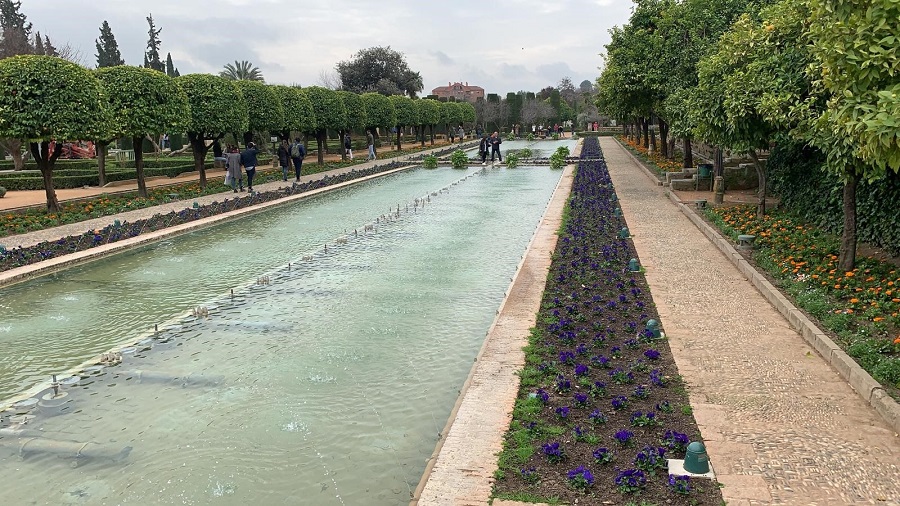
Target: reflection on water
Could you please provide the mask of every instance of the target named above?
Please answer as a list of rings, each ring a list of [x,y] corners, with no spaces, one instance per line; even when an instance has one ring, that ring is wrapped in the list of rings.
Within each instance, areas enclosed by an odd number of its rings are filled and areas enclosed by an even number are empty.
[[[68,396],[59,417],[42,414],[23,427],[30,433],[14,437],[0,433],[0,470],[5,475],[0,502],[12,504],[405,504],[417,483],[513,273],[561,173],[544,169],[527,171],[498,169],[459,171],[440,169],[411,173],[224,225],[7,290],[0,325],[13,327],[0,335],[19,350],[11,360],[22,370],[56,371],[153,326],[154,322],[171,320],[122,355],[122,364],[94,370],[76,384],[60,387]],[[207,307],[210,318],[171,317],[197,306]],[[21,442],[34,434],[33,449],[20,460]],[[50,337],[43,336],[58,324],[49,315],[70,318]],[[248,284],[264,274],[270,277],[268,285]],[[8,318],[8,310],[23,313],[31,305],[31,315]],[[22,385],[27,374],[4,372]],[[413,198],[430,195],[423,208],[413,204]],[[321,246],[344,234],[347,243]],[[81,454],[71,448],[90,443]],[[22,342],[36,341],[35,352]],[[434,197],[428,192],[449,187]]]

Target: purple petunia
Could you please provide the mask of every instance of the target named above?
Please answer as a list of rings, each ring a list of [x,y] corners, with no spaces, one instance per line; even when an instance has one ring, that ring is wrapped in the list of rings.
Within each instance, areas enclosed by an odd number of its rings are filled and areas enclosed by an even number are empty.
[[[575,366],[574,373],[576,377],[578,377],[587,375],[589,370],[588,366],[587,366],[583,364],[578,364]]]
[[[547,458],[549,462],[556,463],[562,461],[565,457],[563,448],[561,447],[559,442],[553,442],[542,445],[542,450],[544,454]]]
[[[588,395],[584,393],[576,393],[574,397],[574,400],[575,404],[582,407],[586,405],[588,400]]]
[[[624,493],[634,493],[646,487],[646,476],[644,472],[637,469],[625,469],[627,470],[620,471],[615,480],[615,482],[620,491]]]
[[[634,436],[633,432],[626,429],[623,429],[618,431],[614,434],[614,438],[623,446],[628,445]]]
[[[590,470],[582,466],[580,466],[567,472],[567,478],[570,485],[577,489],[586,489],[593,485],[594,481],[594,478]]]
[[[655,360],[659,358],[660,356],[660,352],[656,350],[651,348],[652,349],[649,349],[644,352],[644,356],[648,358],[650,360]]]

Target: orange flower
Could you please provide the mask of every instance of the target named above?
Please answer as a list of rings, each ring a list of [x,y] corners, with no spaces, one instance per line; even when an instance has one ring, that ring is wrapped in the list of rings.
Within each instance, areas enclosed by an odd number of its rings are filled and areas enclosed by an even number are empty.
[[[852,298],[851,300],[850,298],[850,303],[855,304],[859,302],[860,301],[856,298]]]
[[[872,320],[875,322],[879,322],[885,319],[882,317],[876,317]]]

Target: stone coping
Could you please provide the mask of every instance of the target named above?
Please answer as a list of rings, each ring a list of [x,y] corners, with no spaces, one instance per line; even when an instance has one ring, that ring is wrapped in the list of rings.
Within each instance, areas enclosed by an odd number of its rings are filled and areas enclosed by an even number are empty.
[[[792,327],[800,333],[806,342],[817,351],[824,360],[831,365],[856,393],[878,413],[896,433],[900,433],[900,405],[886,392],[884,388],[851,357],[774,286],[737,251],[729,240],[724,237],[686,204],[673,191],[666,191],[667,195],[681,211],[738,269],[777,310],[788,320]],[[652,181],[659,183],[659,179],[627,149],[624,150],[631,158]]]
[[[528,343],[528,335],[535,322],[562,220],[562,213],[572,188],[575,166],[567,165],[513,278],[454,406],[434,451],[428,460],[421,480],[409,505],[482,505],[488,503],[492,492],[493,474],[497,467],[498,454],[502,447],[503,436],[508,430],[519,387],[519,371],[525,366],[524,348]],[[580,152],[580,142],[574,151]]]
[[[108,255],[118,253],[148,244],[163,239],[195,231],[203,228],[267,210],[276,207],[292,203],[298,200],[398,172],[410,169],[416,165],[410,165],[386,171],[345,182],[258,204],[155,231],[62,256],[0,272],[0,287],[6,286],[56,272],[66,268],[99,259]]]

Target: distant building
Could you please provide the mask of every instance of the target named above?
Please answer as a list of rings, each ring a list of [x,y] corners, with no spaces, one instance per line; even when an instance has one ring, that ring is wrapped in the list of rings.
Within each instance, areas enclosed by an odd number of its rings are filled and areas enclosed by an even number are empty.
[[[478,86],[471,86],[466,82],[465,84],[459,82],[455,83],[448,83],[448,86],[441,86],[433,89],[432,94],[442,98],[447,98],[454,97],[456,101],[465,101],[475,103],[478,98],[484,98],[485,94],[484,89]]]

